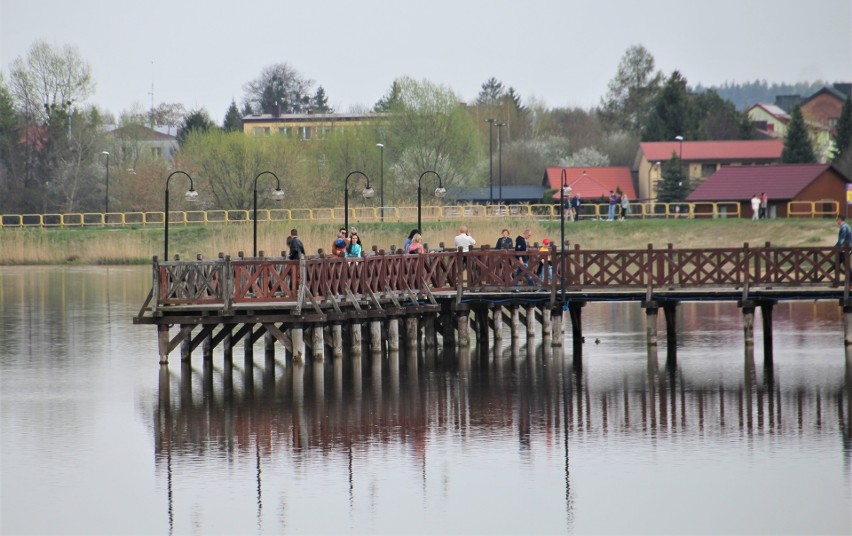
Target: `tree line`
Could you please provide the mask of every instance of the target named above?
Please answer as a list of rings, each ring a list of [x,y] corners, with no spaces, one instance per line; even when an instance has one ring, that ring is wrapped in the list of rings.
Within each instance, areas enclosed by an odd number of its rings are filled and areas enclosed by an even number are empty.
[[[550,107],[534,99],[526,99],[494,76],[483,83],[475,101],[466,104],[452,88],[425,80],[398,77],[370,109],[350,111],[380,113],[369,127],[329,133],[325,140],[307,142],[282,136],[254,137],[242,133],[242,116],[260,113],[333,113],[326,90],[285,62],[269,66],[245,85],[241,106],[232,101],[218,124],[205,109],[186,110],[181,103],[163,103],[149,110],[130,108],[116,118],[87,102],[95,84],[90,68],[74,47],[35,42],[26,56],[14,60],[7,79],[0,74],[0,211],[10,213],[101,212],[105,204],[107,163],[109,157],[109,206],[112,211],[160,211],[165,178],[173,168],[191,173],[205,209],[251,209],[255,176],[266,169],[278,174],[288,198],[284,206],[342,206],[344,177],[356,168],[371,177],[375,187],[384,182],[386,205],[413,203],[422,171],[435,170],[450,191],[488,184],[490,170],[500,169],[504,185],[540,183],[546,166],[632,166],[640,141],[664,141],[680,135],[689,140],[750,139],[756,135],[752,125],[733,103],[712,90],[695,92],[679,70],[666,75],[656,69],[653,56],[641,44],[628,48],[597,108]],[[171,163],[140,150],[144,129],[155,127],[175,134],[179,145]],[[264,190],[276,186],[265,181],[257,187]],[[261,206],[273,206],[261,195]],[[383,144],[381,161],[376,144]],[[182,200],[174,199],[175,208],[181,208]]]

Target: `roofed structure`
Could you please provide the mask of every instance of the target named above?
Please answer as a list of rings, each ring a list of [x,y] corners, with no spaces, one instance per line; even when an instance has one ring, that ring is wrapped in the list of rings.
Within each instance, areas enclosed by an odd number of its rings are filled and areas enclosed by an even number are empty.
[[[610,191],[620,191],[631,199],[636,199],[636,191],[630,168],[624,167],[573,167],[563,168],[555,167],[546,169],[543,179],[543,187],[557,190],[561,189],[562,171],[566,171],[566,181],[572,190],[572,195],[579,194],[581,198],[590,200],[602,197],[608,197]],[[561,194],[557,191],[553,198],[558,200]]]

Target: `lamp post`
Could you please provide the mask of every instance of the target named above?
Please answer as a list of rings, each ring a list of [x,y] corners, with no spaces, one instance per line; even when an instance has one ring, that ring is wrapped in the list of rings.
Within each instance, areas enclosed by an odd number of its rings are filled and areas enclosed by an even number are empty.
[[[421,187],[424,176],[431,173],[437,177],[438,182],[438,186],[435,190],[434,194],[438,199],[443,198],[446,194],[446,190],[442,185],[442,180],[440,176],[436,171],[429,170],[422,173],[418,181],[417,198],[417,228],[422,234],[421,211],[421,205],[422,197],[421,193],[422,189]]]
[[[564,255],[565,237],[565,221],[564,217],[565,209],[565,197],[567,193],[570,196],[572,189],[567,183],[567,170],[563,168],[561,171],[560,198],[560,215],[561,219],[560,226],[561,231],[560,238],[560,282],[561,300],[564,308],[566,302],[565,297],[565,259]]]
[[[370,179],[365,173],[356,170],[349,173],[345,179],[344,200],[344,227],[348,233],[349,232],[348,219],[349,215],[348,208],[349,193],[348,186],[348,182],[350,177],[357,174],[363,176],[366,181],[365,189],[361,193],[365,199],[369,199],[375,196],[375,191],[370,185]]]
[[[683,159],[682,152],[683,140],[684,140],[683,136],[677,135],[674,139],[679,142],[679,149],[678,156],[681,160]]]
[[[384,144],[380,143],[375,144],[380,150],[380,218],[383,223],[384,219],[384,208],[385,204],[384,197],[384,191],[383,168],[383,154]],[[347,231],[348,234],[348,228]]]
[[[257,200],[258,196],[257,187],[257,182],[260,177],[266,174],[273,176],[277,180],[276,188],[273,192],[272,196],[274,200],[279,201],[283,200],[284,196],[284,193],[280,186],[280,180],[276,174],[270,171],[263,171],[254,178],[253,199],[253,257],[257,257],[257,207]]]
[[[104,151],[100,154],[106,156],[105,179],[105,206],[104,217],[106,220],[106,216],[109,212],[109,164],[110,152]]]
[[[198,192],[194,189],[192,177],[188,173],[179,170],[171,173],[166,180],[165,197],[164,220],[165,237],[164,238],[164,260],[168,262],[168,239],[169,217],[169,182],[173,176],[180,174],[184,175],[190,180],[190,187],[185,196],[185,200],[188,202],[195,202],[198,197]]]
[[[490,118],[485,120],[489,125],[489,184],[490,188],[489,193],[489,204],[493,204],[493,133],[493,127],[496,121],[494,118]]]
[[[504,122],[500,122],[495,125],[498,127],[498,174],[499,194],[498,192],[499,199],[499,203],[501,206],[503,202],[502,193],[502,128],[508,125]]]

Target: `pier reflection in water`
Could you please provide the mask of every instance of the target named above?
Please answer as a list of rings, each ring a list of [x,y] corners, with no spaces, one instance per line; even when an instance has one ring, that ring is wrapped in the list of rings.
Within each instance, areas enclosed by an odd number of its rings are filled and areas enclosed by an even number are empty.
[[[266,367],[181,367],[178,375],[166,366],[161,369],[155,431],[158,467],[168,474],[170,526],[186,507],[170,490],[186,479],[193,480],[195,463],[226,463],[217,470],[230,474],[251,459],[256,465],[257,527],[275,531],[345,531],[482,532],[584,532],[591,530],[638,532],[762,532],[766,527],[805,532],[849,528],[839,515],[797,517],[805,506],[818,513],[849,506],[852,368],[838,360],[830,369],[846,373],[824,375],[815,383],[755,362],[753,346],[733,358],[742,364],[730,371],[731,357],[720,356],[726,365],[693,362],[686,351],[676,364],[654,346],[645,353],[581,364],[544,341],[515,341],[484,351],[396,353],[286,365],[266,360]],[[827,449],[843,453],[831,470],[842,473],[834,496],[796,489],[813,485],[802,462]],[[791,455],[792,467],[777,467],[788,450],[799,451]],[[599,503],[583,501],[600,493],[609,497]],[[610,508],[631,513],[626,517],[607,515]],[[590,508],[577,517],[577,502]],[[557,466],[562,494],[555,491]],[[757,467],[767,464],[769,476]]]
[[[207,362],[197,354],[188,368],[177,358],[159,370],[156,338],[148,327],[129,324],[151,284],[149,267],[1,267],[0,284],[0,533],[99,534],[512,533],[852,533],[849,509],[852,498],[850,427],[852,378],[843,353],[842,323],[836,302],[778,303],[774,309],[774,368],[765,366],[759,316],[752,349],[743,346],[742,314],[734,304],[687,303],[678,308],[677,360],[670,360],[664,336],[650,354],[645,343],[645,314],[637,304],[590,304],[583,310],[583,362],[573,360],[570,329],[565,331],[564,356],[539,339],[512,341],[507,330],[500,348],[457,355],[412,352],[336,360],[293,366],[278,349],[270,361],[260,340],[249,362],[240,346],[234,350],[234,367],[225,367],[222,352]]]

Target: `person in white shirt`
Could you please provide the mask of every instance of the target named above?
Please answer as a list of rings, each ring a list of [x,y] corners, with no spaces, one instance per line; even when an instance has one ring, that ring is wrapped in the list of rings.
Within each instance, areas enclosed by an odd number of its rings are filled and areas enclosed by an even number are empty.
[[[759,211],[761,202],[756,193],[755,193],[751,200],[751,205],[753,213],[752,219],[756,221],[759,217]]]
[[[468,252],[470,247],[476,244],[475,239],[468,234],[468,229],[466,226],[462,226],[459,231],[459,235],[455,237],[454,241],[456,248],[461,247],[463,252]]]

